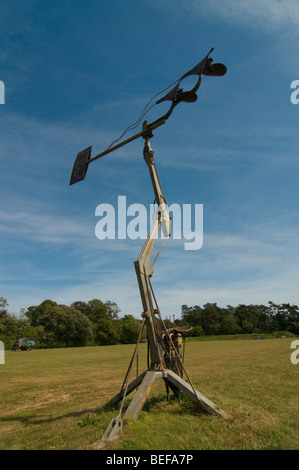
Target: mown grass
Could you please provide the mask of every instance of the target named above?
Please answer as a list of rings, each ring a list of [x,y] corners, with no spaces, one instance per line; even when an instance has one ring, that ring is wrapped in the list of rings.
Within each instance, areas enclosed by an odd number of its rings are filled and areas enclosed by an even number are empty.
[[[298,449],[298,407],[298,381],[299,366],[290,363],[291,339],[285,339],[190,342],[186,344],[185,364],[190,378],[197,389],[224,409],[229,415],[228,419],[221,419],[203,414],[194,403],[184,397],[179,403],[173,398],[167,403],[163,381],[156,383],[137,421],[126,420],[122,437],[108,447],[112,449],[177,450],[216,449]],[[35,350],[28,352],[6,352],[5,365],[0,365],[0,397],[1,401],[0,422],[0,449],[58,449],[91,449],[94,442],[99,442],[110,421],[118,414],[118,406],[112,407],[107,403],[120,389],[135,345],[118,345],[114,346],[42,350]],[[145,370],[146,345],[141,343],[139,357],[139,373]],[[129,403],[131,396],[126,399],[125,406]],[[134,367],[132,379],[137,372]]]

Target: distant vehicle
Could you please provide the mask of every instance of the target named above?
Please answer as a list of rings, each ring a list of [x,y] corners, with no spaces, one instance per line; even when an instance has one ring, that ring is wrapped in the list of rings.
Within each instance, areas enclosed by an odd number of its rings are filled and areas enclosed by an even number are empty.
[[[36,342],[35,338],[19,338],[14,345],[13,344],[12,350],[16,351],[20,350],[25,351],[32,350],[34,347]]]

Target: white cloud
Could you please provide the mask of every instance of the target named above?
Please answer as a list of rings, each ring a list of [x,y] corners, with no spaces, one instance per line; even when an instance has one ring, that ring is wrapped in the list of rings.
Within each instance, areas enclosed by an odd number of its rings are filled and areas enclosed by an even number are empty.
[[[240,25],[248,25],[257,28],[261,27],[265,30],[275,30],[284,27],[297,27],[299,19],[299,4],[297,0],[210,0],[205,2],[196,0],[171,0],[171,2],[167,2],[169,7],[182,11],[182,9],[193,15],[203,16],[212,22],[215,17],[221,19],[231,24]]]
[[[208,302],[217,302],[219,306],[258,303],[266,304],[270,300],[277,302],[288,302],[298,304],[297,294],[298,278],[298,256],[296,231],[288,228],[278,231],[269,226],[257,229],[249,235],[215,234],[205,234],[203,249],[191,253],[183,250],[182,242],[176,241],[166,243],[155,266],[152,284],[163,317],[174,314],[179,318],[182,304],[193,305],[202,305]],[[86,236],[79,251],[81,258],[79,271],[74,272],[67,268],[52,273],[55,277],[46,285],[42,283],[52,274],[41,266],[38,273],[33,265],[32,271],[28,267],[28,276],[31,280],[30,284],[16,285],[14,281],[6,283],[5,294],[13,311],[17,311],[22,307],[38,304],[46,298],[69,305],[76,300],[88,301],[93,298],[98,298],[104,301],[109,300],[116,302],[121,310],[121,315],[132,314],[139,318],[142,308],[133,262],[138,256],[142,241],[137,241],[126,245],[124,241],[110,241],[109,246],[97,240],[98,247],[89,244]],[[57,239],[62,244],[65,240],[66,232],[58,230]],[[79,253],[73,247],[74,256]]]

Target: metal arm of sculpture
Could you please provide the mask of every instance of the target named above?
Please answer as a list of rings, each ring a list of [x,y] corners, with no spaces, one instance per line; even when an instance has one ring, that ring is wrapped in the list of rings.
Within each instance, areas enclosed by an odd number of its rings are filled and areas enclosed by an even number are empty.
[[[73,168],[70,181],[70,185],[84,180],[90,163],[140,137],[145,139],[143,154],[148,167],[155,195],[155,199],[158,209],[151,229],[138,258],[135,262],[135,267],[143,309],[143,320],[138,340],[139,343],[143,329],[144,322],[146,324],[149,350],[151,357],[151,362],[148,366],[149,370],[145,371],[129,384],[129,378],[133,362],[137,352],[137,344],[133,355],[125,380],[120,392],[110,402],[115,403],[122,399],[121,407],[117,417],[113,418],[103,436],[102,442],[116,438],[122,430],[122,421],[120,417],[126,395],[130,393],[137,387],[139,388],[126,411],[124,417],[137,418],[150,392],[151,387],[156,379],[161,378],[165,381],[167,388],[171,387],[175,392],[179,390],[201,405],[206,412],[220,416],[227,416],[224,411],[195,389],[185,369],[170,335],[163,322],[150,281],[153,274],[153,266],[157,258],[151,264],[151,258],[160,227],[166,240],[170,235],[170,219],[158,176],[149,140],[153,130],[163,125],[170,116],[177,105],[181,102],[194,103],[197,99],[197,91],[202,81],[202,76],[223,76],[226,72],[226,66],[222,64],[212,64],[213,60],[209,55],[213,51],[213,47],[203,60],[173,83],[150,99],[136,122],[127,128],[118,139],[112,142],[106,150],[91,158],[92,146],[78,153]],[[115,145],[128,131],[136,128],[149,110],[155,105],[164,101],[170,101],[170,107],[166,114],[149,124],[144,120],[142,131]],[[196,85],[190,90],[185,91],[182,87],[183,80],[191,75],[197,76]],[[156,312],[159,316],[167,339],[169,355],[157,328]],[[175,86],[164,96],[150,106],[153,100],[175,84]],[[172,362],[171,349],[176,352],[175,363]],[[185,373],[189,383],[183,379],[183,369]],[[101,444],[96,448],[103,448]]]
[[[158,104],[164,101],[170,101],[171,103],[169,110],[162,116],[147,126],[148,131],[151,131],[159,127],[165,123],[170,116],[177,105],[182,102],[187,102],[191,103],[197,101],[197,95],[196,93],[201,84],[203,75],[208,76],[221,76],[226,74],[226,66],[219,63],[212,64],[213,59],[209,57],[210,53],[215,49],[213,47],[204,59],[175,82],[176,84],[166,95],[158,100],[155,104]],[[86,174],[90,163],[116,150],[140,137],[145,137],[143,128],[143,130],[114,146],[110,145],[106,150],[91,158],[92,145],[89,147],[78,153],[73,168],[70,181],[70,185],[85,179]],[[184,79],[193,75],[198,76],[195,86],[190,90],[184,91],[181,85]],[[137,121],[138,124],[145,114],[145,111]],[[136,127],[137,126],[129,126],[128,129]],[[161,92],[154,96],[158,96]],[[149,102],[150,103],[152,101],[153,97]],[[119,140],[118,138],[115,142]]]
[[[143,316],[146,321],[148,341],[151,357],[151,361],[150,368],[159,367],[163,360],[163,355],[161,346],[159,343],[159,337],[156,326],[155,311],[152,298],[150,280],[153,274],[153,268],[151,262],[151,258],[158,235],[159,230],[161,226],[165,238],[170,237],[171,220],[167,211],[166,203],[163,195],[156,168],[153,155],[154,153],[150,146],[149,137],[146,137],[143,154],[149,170],[158,208],[151,230],[137,260],[134,264],[139,287],[140,294],[143,307]],[[144,127],[147,125],[145,121]]]

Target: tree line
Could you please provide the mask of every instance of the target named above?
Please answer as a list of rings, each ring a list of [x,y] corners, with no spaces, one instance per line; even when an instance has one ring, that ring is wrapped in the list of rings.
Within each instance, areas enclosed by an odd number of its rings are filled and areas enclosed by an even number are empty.
[[[58,304],[51,300],[46,300],[37,306],[30,306],[27,310],[23,310],[20,317],[9,313],[7,309],[8,305],[6,298],[0,297],[0,338],[4,343],[6,349],[10,349],[19,337],[30,337],[36,339],[36,348],[48,348],[71,347],[91,345],[109,345],[121,343],[136,343],[140,330],[141,322],[131,315],[126,315],[122,318],[118,318],[120,311],[116,303],[110,301],[104,302],[98,299],[94,299],[87,302],[79,301],[74,302],[69,306]]]
[[[20,316],[9,313],[7,300],[0,296],[0,340],[4,342],[6,349],[10,349],[19,337],[30,337],[36,339],[36,347],[43,348],[71,347],[93,345],[134,344],[137,340],[142,322],[130,314],[119,318],[120,311],[116,303],[111,301],[103,302],[97,298],[87,302],[75,301],[69,306],[58,304],[51,300],[44,300],[39,306],[31,306],[27,309],[23,309]],[[175,325],[193,326],[190,336],[253,333],[260,334],[287,331],[295,335],[299,335],[299,306],[287,304],[277,304],[270,302],[266,305],[244,305],[220,307],[215,303],[208,303],[202,306],[193,306],[181,305],[181,319],[175,321]],[[167,318],[164,322],[168,328],[174,325]],[[144,331],[142,340],[146,340]]]
[[[207,303],[202,307],[198,306],[190,307],[186,305],[182,305],[182,322],[187,324],[193,326],[193,335],[197,336],[204,335],[237,334],[255,333],[259,334],[263,333],[288,332],[299,335],[299,310],[297,305],[291,305],[288,303],[276,304],[270,300],[267,305],[247,305],[241,304],[235,307],[229,305],[225,308],[221,308],[215,303]]]

